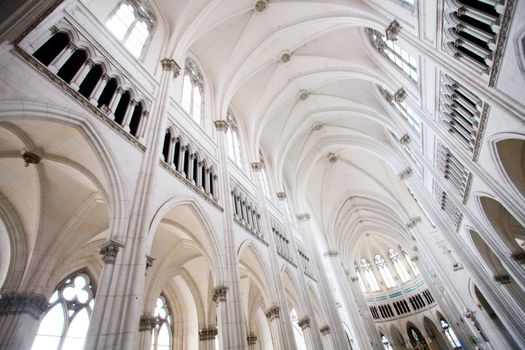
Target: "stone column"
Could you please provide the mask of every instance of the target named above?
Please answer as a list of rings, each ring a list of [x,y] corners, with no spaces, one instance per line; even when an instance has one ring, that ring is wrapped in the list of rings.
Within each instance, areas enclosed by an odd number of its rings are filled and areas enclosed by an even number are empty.
[[[319,330],[321,334],[321,338],[324,350],[334,350],[336,349],[332,341],[332,337],[330,337],[331,332],[331,328],[327,325],[323,326]]]
[[[93,61],[92,61],[88,59],[86,61],[81,68],[73,78],[71,83],[70,85],[73,89],[78,90],[81,84],[84,80],[90,71],[95,65]]]
[[[153,331],[156,326],[157,326],[158,322],[157,318],[150,314],[143,314],[140,318],[139,322],[140,342],[140,349],[150,349],[152,341]]]
[[[40,322],[47,310],[48,302],[48,298],[40,294],[22,293],[3,294],[0,299],[0,349],[5,350],[15,349],[20,350],[27,350],[31,349],[34,338],[37,333]]]
[[[199,350],[215,350],[215,341],[218,334],[218,330],[216,326],[212,326],[210,327],[206,327],[199,329],[198,333],[199,335]]]
[[[103,268],[97,292],[97,296],[88,332],[84,350],[101,349],[119,349],[134,350],[139,348],[139,322],[143,307],[146,259],[143,258],[149,253],[147,243],[150,223],[156,211],[151,205],[157,172],[159,171],[159,155],[162,151],[162,147],[168,107],[171,82],[177,75],[179,70],[174,60],[170,59],[163,59],[157,99],[154,105],[153,113],[155,117],[151,126],[151,135],[139,170],[142,175],[139,179],[135,189],[137,194],[133,199],[129,213],[129,219],[124,220],[126,227],[124,232],[112,232],[110,236],[111,240],[100,249],[105,263]],[[118,230],[123,230],[123,224],[119,222]],[[122,240],[122,244],[115,241],[117,237]]]
[[[103,73],[101,77],[94,88],[90,97],[90,102],[96,106],[98,105],[98,101],[100,97],[110,78],[107,74]]]
[[[147,111],[143,111],[141,117],[140,123],[137,134],[137,138],[142,141],[143,140],[144,140],[146,129],[148,122],[148,118],[149,112]]]
[[[324,255],[329,261],[331,267],[334,273],[337,286],[341,293],[344,300],[342,300],[348,314],[351,323],[350,325],[356,341],[360,348],[365,349],[372,349],[369,339],[375,337],[379,340],[379,335],[373,323],[366,312],[363,316],[360,312],[357,302],[357,297],[353,291],[353,286],[349,285],[348,280],[341,264],[339,253],[334,250],[330,250],[324,253]]]
[[[288,350],[282,339],[282,332],[280,316],[280,308],[275,305],[269,308],[265,313],[267,319],[269,324],[272,338],[273,348],[275,350]],[[291,340],[293,341],[293,337]],[[295,344],[294,346],[295,349]]]
[[[64,50],[56,56],[54,60],[49,64],[48,68],[52,73],[56,74],[77,48],[77,46],[73,43],[69,43]]]
[[[117,87],[117,88],[110,101],[108,105],[109,111],[110,109],[111,114],[110,114],[112,119],[116,119],[114,115],[116,111],[118,104],[118,103],[120,100],[124,91],[121,87]]]
[[[122,122],[122,125],[127,132],[131,131],[130,130],[130,124],[132,115],[135,109],[135,107],[137,103],[137,101],[133,99],[130,100],[125,113],[125,116]]]
[[[311,326],[311,321],[309,317],[305,317],[298,321],[298,326],[302,329],[303,335],[305,339],[307,349],[314,349],[314,350],[319,348],[320,347],[316,346],[316,341],[314,332]]]

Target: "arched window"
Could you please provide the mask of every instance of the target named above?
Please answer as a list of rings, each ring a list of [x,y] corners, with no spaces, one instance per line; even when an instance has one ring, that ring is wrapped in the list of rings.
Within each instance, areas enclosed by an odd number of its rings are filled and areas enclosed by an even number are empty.
[[[55,349],[59,350],[64,349],[82,349],[84,344],[93,308],[95,295],[95,288],[89,276],[84,272],[78,272],[60,283],[51,297],[49,301],[48,310],[40,325],[32,347],[33,350],[38,350],[43,349],[50,350]]]
[[[266,196],[270,197],[270,190],[268,173],[266,170],[266,165],[261,153],[259,154],[260,158],[260,162],[262,166],[261,172],[263,185],[263,189]]]
[[[363,280],[358,268],[357,264],[354,263],[354,268],[357,275],[358,280],[360,287],[363,292],[366,292],[366,288],[363,282]]]
[[[397,251],[393,248],[389,248],[388,250],[389,256],[397,272],[400,277],[402,282],[404,283],[410,280],[410,276],[400,256]]]
[[[172,329],[172,320],[171,316],[165,297],[161,295],[156,302],[156,307],[154,312],[154,316],[159,321],[153,330],[152,339],[151,350],[166,350],[171,349]]]
[[[414,274],[414,276],[418,276],[420,272],[419,271],[416,264],[414,263],[404,248],[401,248],[401,252],[402,252],[409,266],[413,272]]]
[[[185,65],[185,71],[183,80],[182,99],[182,106],[198,124],[200,123],[202,118],[203,104],[203,78],[195,62],[187,57]]]
[[[378,31],[371,28],[367,28],[365,30],[369,37],[371,43],[378,51],[401,69],[409,78],[415,82],[418,82],[418,66],[416,58],[412,56],[398,45],[391,40],[387,40],[385,36]]]
[[[453,347],[454,348],[458,348],[462,347],[455,333],[448,323],[445,319],[440,319],[441,326],[447,339]]]
[[[106,26],[118,40],[120,40],[124,45],[135,57],[140,58],[146,43],[153,30],[155,22],[155,18],[153,12],[145,2],[144,0],[137,1],[125,1],[121,3],[115,12],[106,23]]]
[[[227,138],[228,136],[228,152],[229,156],[237,165],[242,166],[240,143],[239,133],[238,131],[237,122],[233,113],[229,107],[228,109],[227,116],[227,120],[229,124],[228,133]]]
[[[385,260],[381,255],[377,254],[374,258],[375,263],[388,289],[396,286],[396,283],[387,264]]]
[[[381,341],[383,345],[384,349],[385,350],[393,350],[392,346],[391,346],[389,341],[382,333],[381,335]]]
[[[368,284],[369,287],[372,292],[376,292],[381,290],[381,289],[373,272],[370,264],[367,259],[362,258],[360,261],[360,264],[364,274],[367,280]]]

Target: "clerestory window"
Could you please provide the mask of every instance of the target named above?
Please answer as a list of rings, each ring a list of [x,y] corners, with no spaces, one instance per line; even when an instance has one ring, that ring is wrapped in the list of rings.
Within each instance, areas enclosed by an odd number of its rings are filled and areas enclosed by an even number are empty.
[[[396,283],[388,266],[383,256],[379,255],[375,255],[374,260],[377,267],[387,288],[391,288],[396,286]]]
[[[152,32],[154,27],[155,21],[153,13],[148,7],[146,3],[137,0],[133,1],[123,1],[114,13],[106,23],[106,26],[117,39],[122,42],[131,54],[137,58],[141,57],[146,43]]]
[[[360,261],[361,269],[362,269],[368,283],[368,286],[372,292],[376,292],[381,290],[370,264],[366,259],[362,258]]]
[[[202,117],[202,113],[204,104],[203,97],[204,96],[203,89],[203,77],[196,63],[192,59],[188,58],[185,64],[185,71],[183,80],[182,101],[182,106],[195,121],[200,124]]]
[[[240,140],[237,122],[232,110],[228,108],[227,116],[227,120],[229,125],[227,137],[228,141],[228,152],[229,156],[237,165],[242,166],[241,152],[240,145]]]
[[[404,283],[410,280],[410,276],[407,270],[405,265],[396,249],[392,248],[388,249],[389,256],[402,282]]]

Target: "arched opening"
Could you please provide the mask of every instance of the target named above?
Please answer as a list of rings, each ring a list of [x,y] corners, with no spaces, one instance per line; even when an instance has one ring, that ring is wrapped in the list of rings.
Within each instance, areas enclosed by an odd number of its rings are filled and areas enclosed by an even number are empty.
[[[0,218],[0,247],[3,247],[0,251],[0,291],[3,286],[8,273],[11,257],[11,246],[9,236],[6,227],[4,223]]]
[[[109,106],[111,100],[117,89],[118,85],[117,80],[114,78],[110,78],[112,79],[109,79],[100,96],[98,100],[97,108],[98,106],[99,108],[104,105]]]
[[[474,286],[475,295],[478,300],[478,306],[480,307],[481,311],[485,313],[489,318],[492,322],[495,327],[505,339],[512,348],[513,349],[518,349],[520,348],[514,340],[512,336],[500,319],[488,301],[484,296],[482,292],[479,290],[477,286]]]
[[[132,114],[129,126],[130,130],[130,132],[133,136],[137,137],[140,135],[137,135],[144,107],[142,102],[139,102],[134,108],[133,114]]]
[[[405,349],[407,348],[406,344],[405,339],[400,331],[394,326],[392,326],[391,329],[392,341],[391,345],[392,344],[395,350],[400,349]]]
[[[462,347],[458,337],[457,336],[452,326],[439,311],[437,315],[441,327],[442,333],[445,337],[448,342],[451,346],[452,348],[457,349],[461,349]]]
[[[167,162],[168,161],[169,151],[171,143],[172,136],[171,135],[171,131],[170,129],[166,129],[165,138],[164,136],[162,155],[163,153],[163,160]]]
[[[380,333],[381,342],[384,350],[393,350],[393,348],[389,340],[384,334]]]
[[[505,172],[520,194],[525,198],[525,141],[522,139],[506,139],[501,141],[497,142],[496,147],[498,155]]]
[[[116,123],[122,125],[125,116],[128,108],[130,107],[131,95],[130,93],[127,89],[121,96],[114,114],[115,119],[114,119]]]
[[[180,140],[177,138],[175,141],[174,145],[173,162],[175,167],[177,171],[181,171],[179,163],[181,147],[180,144]]]
[[[48,349],[82,349],[84,345],[95,300],[96,288],[92,279],[85,270],[72,275],[59,284],[49,300],[48,310],[41,322],[35,339],[32,348],[33,350]]]
[[[298,323],[299,319],[296,311],[295,308],[291,308],[290,315],[290,320],[291,320],[294,337],[295,342],[297,350],[306,350],[306,342],[301,328]]]
[[[103,71],[102,65],[96,63],[90,70],[85,78],[81,83],[78,90],[81,95],[88,99],[90,98],[93,91],[99,81],[102,77]]]
[[[407,333],[411,342],[412,346],[415,350],[430,350],[426,341],[419,329],[416,326],[409,322],[407,326]]]
[[[423,325],[426,333],[430,339],[430,341],[432,344],[433,348],[442,349],[448,349],[449,347],[443,335],[443,331],[440,331],[432,321],[428,318],[424,317],[423,321]],[[459,341],[458,344],[459,346]]]
[[[190,154],[189,147],[185,147],[184,156],[184,163],[183,167],[186,178],[189,178],[190,162]]]
[[[523,252],[525,245],[525,229],[516,219],[500,202],[488,197],[480,197],[480,202],[484,213],[496,232],[499,236],[513,253]]]
[[[158,320],[153,330],[151,342],[151,350],[168,350],[172,348],[172,342],[173,336],[172,327],[172,317],[170,308],[165,297],[162,295],[157,298],[155,310],[153,316]]]
[[[85,50],[80,49],[73,51],[73,53],[56,74],[66,82],[70,83],[74,76],[80,69],[87,59],[87,54]]]
[[[34,52],[33,56],[43,64],[47,67],[66,47],[70,41],[69,36],[63,32],[59,32],[54,34],[51,38],[38,49]]]
[[[199,184],[198,183],[198,154],[195,154],[191,157],[193,158],[192,163],[192,179],[195,185]]]

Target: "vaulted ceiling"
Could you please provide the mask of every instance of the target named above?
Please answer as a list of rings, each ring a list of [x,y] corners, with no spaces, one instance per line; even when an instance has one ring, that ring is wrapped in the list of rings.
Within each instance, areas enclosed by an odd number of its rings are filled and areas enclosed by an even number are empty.
[[[186,52],[191,54],[204,70],[211,97],[213,115],[224,116],[230,104],[235,113],[243,140],[245,162],[258,161],[260,146],[273,179],[275,192],[286,191],[298,212],[311,211],[328,242],[328,248],[339,248],[348,265],[370,246],[382,240],[386,246],[394,237],[399,244],[407,245],[405,225],[409,207],[414,204],[398,174],[408,166],[406,155],[399,151],[398,138],[407,132],[401,118],[389,112],[386,102],[376,87],[381,86],[392,93],[409,82],[398,81],[391,72],[396,69],[369,44],[364,28],[370,27],[383,31],[394,16],[381,14],[364,2],[355,0],[303,1],[270,0],[262,11],[256,11],[256,2],[233,0],[211,1],[204,0],[178,1],[161,0],[158,4],[173,29],[168,52],[177,60],[184,59]],[[365,237],[375,237],[375,243],[368,239],[358,244]],[[393,0],[387,5],[400,6]]]

